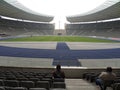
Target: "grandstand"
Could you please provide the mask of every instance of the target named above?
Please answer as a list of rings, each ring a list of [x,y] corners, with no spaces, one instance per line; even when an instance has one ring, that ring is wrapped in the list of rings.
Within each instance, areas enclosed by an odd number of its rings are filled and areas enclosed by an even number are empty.
[[[1,33],[11,36],[16,36],[20,35],[18,36],[23,35],[31,36],[32,34],[32,36],[37,35],[53,35],[54,28],[54,24],[43,23],[31,22],[20,21],[12,20],[4,19],[0,19],[0,33],[3,34]]]
[[[119,33],[120,35],[120,30],[119,32],[120,26],[120,21],[118,20],[114,21],[104,22],[88,23],[76,24],[66,24],[66,27],[67,35],[75,35],[86,36],[90,36],[103,37],[107,37],[120,38]]]
[[[44,36],[52,35],[69,36],[92,37],[98,38],[105,37],[101,39],[108,39],[110,36],[111,42],[114,39],[120,39],[120,19],[119,21],[120,13],[119,14],[120,0],[106,0],[106,2],[96,9],[82,15],[66,16],[66,18],[70,23],[65,23],[65,30],[60,29],[55,31],[55,23],[49,23],[53,20],[54,16],[44,15],[30,10],[22,5],[16,0],[0,0],[0,40],[1,38],[0,45],[0,90],[89,90],[99,90],[95,83],[95,78],[100,72],[105,70],[107,66],[112,66],[114,71],[117,75],[118,83],[119,81],[120,73],[120,45],[119,40],[117,43],[113,42],[107,43],[103,43],[81,42],[33,42],[23,41],[25,42],[19,41],[20,42],[1,41],[4,39],[23,37]],[[61,64],[62,68],[66,75],[66,80],[61,79],[59,80],[52,79],[52,74],[57,64]],[[106,90],[111,90],[115,88],[114,90],[120,90],[120,85],[116,85],[118,86],[110,87]]]

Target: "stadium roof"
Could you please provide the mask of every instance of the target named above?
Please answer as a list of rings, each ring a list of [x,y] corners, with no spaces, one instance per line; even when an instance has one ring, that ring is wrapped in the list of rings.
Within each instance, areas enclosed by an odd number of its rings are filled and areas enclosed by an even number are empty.
[[[44,15],[33,11],[25,7],[16,0],[0,0],[0,15],[3,16],[14,18],[18,19],[29,20],[36,21],[45,22],[49,22],[53,20],[53,16]]]
[[[104,20],[118,18],[120,17],[120,0],[108,0],[100,6],[95,9],[91,11],[80,15],[68,16],[66,17],[68,21],[72,23],[77,22],[81,22],[96,21]]]

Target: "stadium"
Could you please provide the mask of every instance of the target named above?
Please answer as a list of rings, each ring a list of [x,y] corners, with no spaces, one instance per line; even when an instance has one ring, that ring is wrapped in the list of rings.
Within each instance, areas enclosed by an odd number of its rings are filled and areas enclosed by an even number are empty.
[[[67,21],[64,25],[64,28],[60,28],[60,21],[57,29],[55,28],[56,24],[52,22],[55,17],[51,15],[41,14],[34,11],[28,8],[23,5],[17,0],[0,0],[0,90],[89,90],[100,90],[95,83],[95,79],[99,73],[105,70],[108,66],[113,68],[113,70],[117,75],[117,83],[114,83],[114,85],[107,88],[107,90],[120,90],[120,79],[119,81],[120,73],[120,15],[120,0],[107,0],[96,8],[88,12],[81,14],[73,15],[69,15],[65,17]],[[66,76],[65,80],[60,80],[52,81],[52,74],[57,64],[60,64]]]

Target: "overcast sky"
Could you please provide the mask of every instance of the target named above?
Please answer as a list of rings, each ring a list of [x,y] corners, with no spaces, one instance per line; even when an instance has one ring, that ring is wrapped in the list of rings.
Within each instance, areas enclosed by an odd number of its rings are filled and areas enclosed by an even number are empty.
[[[32,10],[33,10],[42,14],[44,14],[51,15],[55,17],[53,23],[54,21],[57,25],[56,24],[56,28],[58,28],[59,21],[61,25],[60,25],[62,29],[64,24],[64,23],[68,21],[64,20],[66,19],[65,16],[80,14],[87,12],[95,8],[105,2],[107,0],[17,0],[25,6]]]

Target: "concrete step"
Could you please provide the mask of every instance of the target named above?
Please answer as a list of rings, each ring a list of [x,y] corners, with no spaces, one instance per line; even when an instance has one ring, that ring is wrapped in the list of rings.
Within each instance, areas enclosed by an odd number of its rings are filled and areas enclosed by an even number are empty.
[[[92,83],[82,79],[67,79],[65,80],[66,86],[66,90],[100,90],[99,86],[98,86],[94,83]],[[107,90],[113,90],[111,88],[107,88]]]

